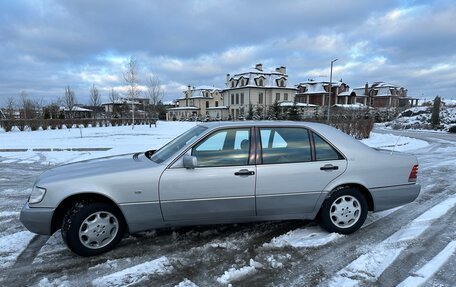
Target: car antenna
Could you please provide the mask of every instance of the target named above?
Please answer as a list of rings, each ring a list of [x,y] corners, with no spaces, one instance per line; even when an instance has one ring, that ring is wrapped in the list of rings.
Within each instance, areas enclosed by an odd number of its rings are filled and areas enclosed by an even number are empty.
[[[399,135],[399,136],[393,148],[394,149],[392,149],[390,154],[392,155],[396,148],[396,145],[397,147],[399,141],[403,135],[405,131],[406,130],[402,127],[401,131],[402,129],[402,131]]]

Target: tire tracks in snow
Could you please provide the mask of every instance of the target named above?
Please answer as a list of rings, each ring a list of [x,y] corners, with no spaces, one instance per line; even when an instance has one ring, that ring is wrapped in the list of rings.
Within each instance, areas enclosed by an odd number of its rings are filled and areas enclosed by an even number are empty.
[[[35,259],[41,248],[46,242],[50,236],[35,235],[24,250],[20,254],[17,258],[15,263],[10,267],[2,270],[2,275],[5,279],[1,282],[3,286],[12,286],[16,285],[24,279],[27,278],[29,279],[33,277],[33,272],[32,263],[34,259]]]
[[[441,202],[425,212],[405,226],[381,242],[376,245],[368,252],[360,256],[338,272],[330,281],[328,286],[366,286],[370,283],[376,282],[381,276],[411,244],[413,240],[417,240],[426,231],[431,227],[434,222],[445,216],[448,212],[456,207],[456,195]]]
[[[294,259],[292,266],[288,268],[287,272],[281,272],[276,275],[270,286],[280,285],[285,286],[314,286],[320,284],[322,280],[334,274],[356,258],[367,252],[375,245],[381,242],[403,227],[439,202],[447,198],[447,195],[441,195],[421,203],[414,202],[376,221],[353,234],[342,237],[327,245],[317,248],[305,248],[296,253],[299,257]],[[256,276],[262,277],[260,272]],[[263,280],[267,279],[270,276],[266,276]],[[254,281],[255,277],[250,279]]]

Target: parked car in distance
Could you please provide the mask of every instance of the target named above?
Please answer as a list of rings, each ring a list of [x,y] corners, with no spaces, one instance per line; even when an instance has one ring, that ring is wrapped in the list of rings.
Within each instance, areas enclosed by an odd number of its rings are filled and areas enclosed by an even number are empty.
[[[317,219],[326,230],[343,234],[353,233],[361,227],[369,211],[375,212],[406,204],[416,199],[420,191],[420,185],[416,183],[418,168],[417,159],[411,155],[395,152],[387,152],[373,149],[332,127],[323,124],[300,122],[245,121],[241,122],[210,122],[197,125],[176,138],[158,150],[73,163],[50,169],[37,178],[30,196],[21,213],[21,220],[25,227],[35,233],[49,235],[60,229],[63,238],[69,249],[82,256],[93,256],[110,250],[120,241],[125,233],[134,233],[146,230],[174,226],[245,222],[266,220]]]

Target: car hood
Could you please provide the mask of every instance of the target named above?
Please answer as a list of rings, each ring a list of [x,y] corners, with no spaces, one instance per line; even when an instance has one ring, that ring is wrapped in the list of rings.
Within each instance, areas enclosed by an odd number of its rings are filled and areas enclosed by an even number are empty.
[[[157,164],[150,160],[142,153],[137,153],[135,154],[129,154],[113,156],[89,160],[67,164],[50,169],[41,174],[36,181],[36,185],[45,187],[49,183],[75,179],[79,180],[84,178],[119,173],[126,171],[132,171],[157,166]]]

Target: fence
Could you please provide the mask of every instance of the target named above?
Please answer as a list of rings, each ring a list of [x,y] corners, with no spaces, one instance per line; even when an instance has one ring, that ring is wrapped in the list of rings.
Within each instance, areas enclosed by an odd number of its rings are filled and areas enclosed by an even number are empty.
[[[37,130],[41,127],[43,129],[60,129],[64,127],[68,128],[79,127],[79,126],[88,127],[89,125],[94,126],[119,126],[132,125],[133,121],[131,118],[118,118],[114,119],[6,119],[0,120],[0,126],[7,132],[11,131],[14,126],[21,131],[28,130]],[[148,125],[155,124],[156,120],[154,119],[134,119],[135,125]]]

